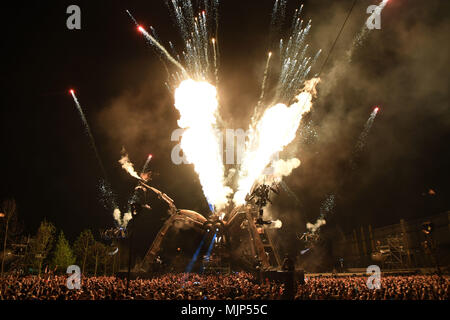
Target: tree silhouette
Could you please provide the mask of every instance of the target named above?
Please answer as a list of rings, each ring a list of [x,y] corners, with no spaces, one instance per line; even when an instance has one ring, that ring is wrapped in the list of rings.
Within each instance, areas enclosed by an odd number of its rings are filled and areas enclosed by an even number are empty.
[[[47,257],[52,247],[54,236],[55,230],[56,230],[53,224],[45,220],[42,221],[38,230],[31,249],[31,253],[34,258],[35,264],[38,268],[40,276],[43,262]]]
[[[53,258],[53,266],[54,266],[61,269],[59,270],[66,270],[68,266],[72,265],[74,264],[76,259],[71,249],[69,244],[64,235],[63,231],[61,231],[58,238]]]
[[[2,202],[0,218],[1,219],[3,220],[5,226],[4,230],[3,253],[1,267],[1,276],[3,276],[4,270],[4,263],[6,256],[6,248],[8,237],[8,235],[10,224],[13,219],[16,215],[16,203],[14,199],[7,199]]]
[[[74,244],[74,252],[79,262],[82,266],[82,274],[84,274],[87,260],[89,252],[91,248],[94,244],[94,238],[91,231],[88,228],[81,233],[77,239]]]

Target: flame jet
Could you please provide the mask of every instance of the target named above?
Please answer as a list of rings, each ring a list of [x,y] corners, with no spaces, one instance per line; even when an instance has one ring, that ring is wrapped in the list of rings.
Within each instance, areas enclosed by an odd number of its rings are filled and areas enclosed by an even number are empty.
[[[233,190],[225,185],[224,168],[221,146],[222,147],[220,135],[217,129],[218,104],[216,88],[210,84],[205,82],[197,82],[193,80],[184,80],[175,91],[175,107],[180,113],[180,118],[178,121],[178,127],[185,129],[181,141],[181,147],[188,161],[194,165],[194,169],[197,173],[208,203],[213,204],[216,209],[219,210],[226,206],[228,202],[227,198]]]
[[[236,205],[241,205],[245,203],[245,198],[258,178],[263,174],[264,170],[271,161],[274,155],[278,152],[282,151],[295,137],[303,115],[311,109],[312,105],[312,98],[315,93],[315,86],[319,82],[319,78],[314,78],[306,82],[304,90],[295,98],[298,100],[289,107],[284,104],[277,104],[267,109],[261,118],[255,126],[250,128],[252,132],[243,157],[241,168],[239,175],[238,189],[234,196],[233,200]]]

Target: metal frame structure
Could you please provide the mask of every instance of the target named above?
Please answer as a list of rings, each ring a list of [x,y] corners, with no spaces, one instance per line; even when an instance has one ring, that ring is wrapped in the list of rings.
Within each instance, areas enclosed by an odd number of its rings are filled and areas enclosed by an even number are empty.
[[[382,255],[383,261],[383,268],[393,269],[394,268],[403,268],[407,266],[407,252],[406,248],[405,240],[403,235],[395,234],[396,235],[391,235],[385,238],[382,244],[377,245],[377,249],[378,253]]]
[[[248,197],[246,204],[233,208],[229,213],[225,212],[216,212],[211,214],[208,219],[199,213],[191,210],[177,209],[172,199],[165,194],[141,181],[141,186],[156,193],[160,199],[169,204],[169,217],[160,229],[141,263],[137,268],[143,271],[147,271],[152,263],[154,263],[163,241],[171,227],[178,221],[200,232],[209,232],[210,229],[215,229],[225,243],[232,241],[230,229],[244,225],[244,228],[248,230],[250,241],[251,251],[262,269],[279,268],[281,264],[278,253],[272,242],[270,235],[267,232],[267,226],[258,224],[262,219],[262,209],[261,202],[254,197]],[[270,222],[265,223],[270,225]]]

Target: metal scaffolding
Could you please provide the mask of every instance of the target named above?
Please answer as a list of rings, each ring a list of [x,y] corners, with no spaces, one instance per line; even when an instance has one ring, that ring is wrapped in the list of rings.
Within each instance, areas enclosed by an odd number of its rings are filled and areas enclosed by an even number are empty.
[[[401,234],[394,234],[396,235],[391,235],[385,238],[382,242],[378,241],[377,249],[378,253],[382,255],[382,264],[383,268],[390,269],[394,269],[405,268],[408,266],[407,261],[408,254],[407,250],[407,246],[405,242],[405,237]]]

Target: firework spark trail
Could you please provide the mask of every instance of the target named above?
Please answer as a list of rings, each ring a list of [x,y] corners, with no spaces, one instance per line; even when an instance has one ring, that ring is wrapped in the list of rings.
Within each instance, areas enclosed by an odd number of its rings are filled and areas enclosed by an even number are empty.
[[[100,195],[101,195],[100,201],[107,210],[116,210],[117,208],[115,197],[116,197],[107,178],[106,172],[104,168],[103,163],[99,155],[96,145],[95,141],[92,134],[86,118],[82,109],[81,105],[78,100],[73,89],[71,89],[70,92],[74,100],[85,128],[85,130],[88,136],[98,162],[102,172],[102,179],[100,179],[99,186]]]
[[[141,174],[145,173],[147,170],[148,166],[150,162],[153,157],[151,154],[149,154],[141,171]]]
[[[207,81],[211,75],[216,76],[216,71],[218,63],[219,48],[218,45],[218,10],[219,0],[204,0],[204,10],[195,16],[193,6],[191,0],[171,0],[171,4],[170,8],[176,24],[179,26],[181,36],[185,44],[185,48],[182,54],[187,69],[190,75],[197,80],[202,81]],[[210,27],[212,24],[211,18],[215,20],[215,31]],[[212,43],[212,51],[216,51],[212,54],[211,51],[211,38],[215,39]],[[215,64],[210,61],[211,57],[215,59]],[[210,37],[211,33],[216,36]],[[211,70],[213,65],[215,70]]]
[[[239,205],[244,204],[246,195],[249,193],[254,183],[263,174],[264,170],[276,153],[282,151],[295,137],[303,115],[311,109],[313,96],[315,96],[315,87],[319,81],[317,77],[305,83],[304,89],[296,98],[297,101],[289,107],[284,104],[277,104],[267,109],[256,125],[248,142],[245,149],[239,174],[238,189],[233,198],[234,204]]]
[[[278,37],[283,24],[285,19],[286,8],[287,0],[276,0],[274,4],[273,10],[272,13],[270,26],[269,39],[270,47],[272,46],[274,42],[274,38]],[[296,9],[296,13],[297,11],[299,9]]]
[[[99,165],[101,169],[102,173],[104,179],[106,179],[106,172],[104,168],[103,163],[99,155],[96,145],[95,141],[92,134],[88,123],[84,113],[80,104],[77,98],[73,89],[69,90],[73,98],[75,103],[78,110],[87,134],[90,140],[91,146],[93,149]]]
[[[272,57],[272,52],[269,52],[264,71],[264,73],[261,87],[261,91],[259,99],[254,110],[253,114],[251,118],[251,122],[254,126],[256,123],[260,116],[260,109],[265,93],[266,82],[267,80],[270,63],[271,55]]]
[[[267,80],[270,63],[272,52],[269,52],[268,55],[267,61],[265,66],[263,79],[261,88],[261,92],[259,100],[257,104],[257,106],[260,106],[262,102],[263,98],[264,100],[266,82]]]
[[[308,76],[312,68],[322,51],[320,49],[313,58],[306,56],[309,45],[304,43],[311,27],[311,20],[303,29],[303,22],[300,18],[303,8],[302,4],[300,8],[296,9],[291,24],[291,34],[286,44],[281,38],[280,43],[280,48],[281,70],[276,88],[273,104],[279,102],[292,103]],[[286,9],[286,0],[276,0],[274,5],[271,22],[271,34],[280,29],[284,21]],[[250,132],[255,132],[257,123],[260,118],[259,106],[264,98],[265,84],[267,79],[267,75],[271,54],[269,53],[263,82],[261,95],[253,115],[251,119]]]
[[[160,51],[156,51],[158,52],[158,56],[163,64],[164,67],[168,75],[170,76],[170,73],[166,64],[162,57],[163,56],[167,56],[166,52],[163,50],[157,35],[156,30],[152,27],[150,27],[151,30],[153,34],[153,41],[145,36],[148,42],[151,46],[155,45]],[[139,31],[143,33],[140,26],[137,21],[134,17],[130,12],[129,10],[126,10],[126,12],[132,20],[134,24],[135,24]],[[171,59],[168,56],[169,60]],[[176,61],[176,60],[172,58],[172,59]],[[162,56],[161,55],[162,52]]]
[[[194,165],[194,169],[197,173],[204,193],[208,202],[213,205],[218,211],[229,203],[227,198],[233,190],[225,185],[224,168],[219,132],[216,128],[217,123],[218,105],[216,88],[210,84],[205,82],[197,82],[193,80],[184,80],[175,91],[175,107],[180,113],[180,118],[178,122],[179,127],[185,129],[181,141],[181,147],[188,161]]]
[[[154,45],[165,55],[167,59],[181,70],[183,74],[186,78],[190,78],[187,72],[183,66],[176,60],[172,57],[165,47],[163,46],[151,35],[141,26],[138,26],[138,29],[144,36],[149,43]]]
[[[356,167],[356,161],[359,155],[363,149],[366,143],[368,135],[371,129],[375,119],[379,111],[379,107],[375,107],[365,125],[363,130],[358,138],[357,142],[354,149],[352,157],[350,161],[350,165],[351,169],[355,169]]]
[[[301,86],[309,75],[312,67],[317,60],[322,50],[319,50],[313,58],[306,56],[309,46],[310,45],[304,43],[311,28],[311,19],[304,28],[303,26],[303,22],[300,18],[303,6],[296,10],[292,21],[291,30],[291,34],[287,42],[281,39],[279,48],[281,61],[281,70],[276,90],[275,101],[281,101],[289,103],[294,99]]]
[[[219,28],[219,0],[213,0],[213,6],[212,4],[213,9],[215,26],[215,31],[214,31],[216,43],[215,42],[216,48],[216,55],[220,58],[219,40],[219,36],[218,32]]]
[[[350,169],[353,170],[356,168],[356,162],[357,158],[364,147],[366,143],[368,135],[376,117],[379,111],[379,107],[375,107],[365,125],[363,130],[360,135],[358,139],[354,149],[353,154],[350,160]],[[325,220],[328,216],[333,210],[335,206],[335,194],[330,194],[324,201],[321,205],[319,218],[316,223],[316,224],[321,220]],[[339,189],[343,186],[343,180],[338,188]],[[319,226],[317,229],[321,228]]]
[[[376,15],[380,15],[382,11],[388,2],[390,0],[382,0],[380,4],[378,5],[369,18],[365,21],[363,26],[359,33],[356,36],[349,51],[347,53],[348,58],[349,62],[351,62],[353,55],[353,54],[356,49],[357,48],[362,46],[368,35],[371,30],[367,27],[367,23],[371,21],[372,21],[375,16]]]
[[[213,47],[214,63],[214,72],[216,87],[218,87],[219,83],[218,73],[217,56],[216,44],[216,40],[214,37],[212,40]]]
[[[129,11],[130,10],[126,10],[126,12],[132,20],[136,26],[137,27],[139,27],[139,25],[135,18],[133,16]]]

